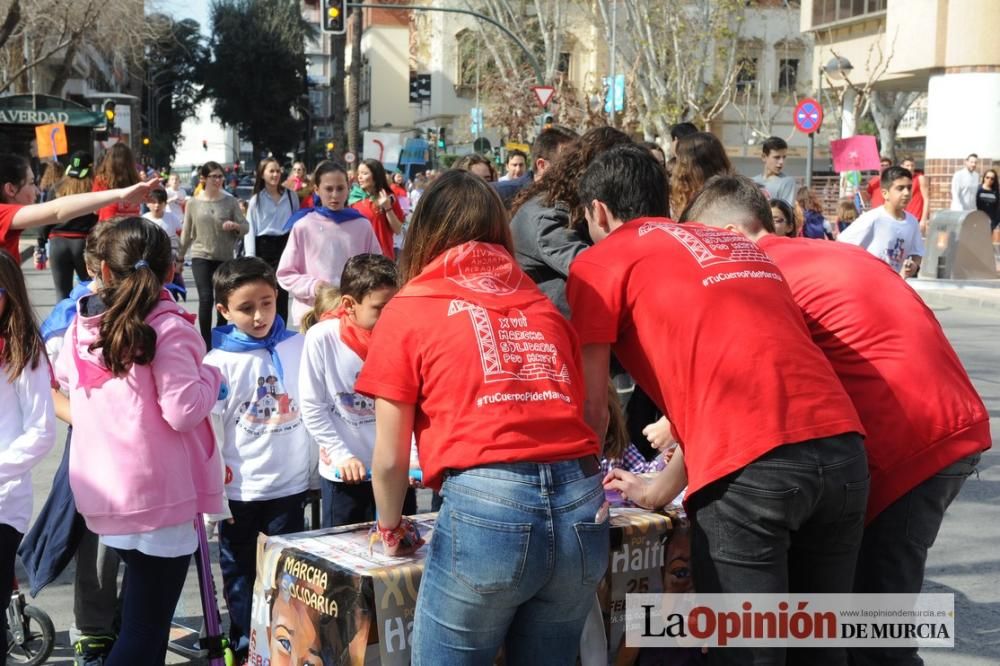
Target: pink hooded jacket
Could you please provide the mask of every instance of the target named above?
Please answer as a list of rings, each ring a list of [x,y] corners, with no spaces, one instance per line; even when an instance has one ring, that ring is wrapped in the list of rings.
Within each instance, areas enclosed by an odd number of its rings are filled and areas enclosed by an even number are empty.
[[[155,357],[150,365],[133,365],[125,376],[115,377],[104,367],[100,349],[91,353],[87,347],[98,338],[102,315],[83,317],[85,298],[78,306],[78,314],[69,329],[55,369],[60,384],[69,390],[73,425],[69,475],[77,507],[91,531],[101,535],[137,534],[193,520],[198,513],[220,513],[223,496],[221,466],[209,415],[218,398],[222,377],[218,369],[203,364],[204,342],[192,324],[193,317],[171,300],[161,300],[145,320],[157,333]]]

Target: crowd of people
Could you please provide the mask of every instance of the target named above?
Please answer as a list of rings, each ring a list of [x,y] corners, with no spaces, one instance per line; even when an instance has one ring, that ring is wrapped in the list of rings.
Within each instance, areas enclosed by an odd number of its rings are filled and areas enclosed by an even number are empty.
[[[864,211],[845,201],[837,221],[827,221],[814,194],[783,173],[787,145],[778,137],[763,143],[763,172],[753,180],[736,174],[717,136],[682,125],[675,128],[670,154],[606,126],[579,135],[561,126],[542,130],[528,153],[511,151],[503,179],[489,159],[469,155],[451,170],[406,179],[368,158],[352,172],[335,161],[322,161],[309,175],[298,162],[287,177],[277,159],[262,160],[246,211],[224,189],[225,169],[214,161],[201,165],[198,192],[187,197],[177,180],[142,179],[124,145],[116,145],[96,168],[87,154],[76,154],[41,204],[28,162],[0,155],[0,358],[7,409],[0,419],[0,588],[12,581],[15,556],[32,514],[30,471],[54,446],[56,417],[71,425],[57,481],[86,523],[76,557],[78,653],[95,664],[163,663],[171,620],[197,541],[195,519],[203,514],[216,524],[231,643],[240,659],[248,656],[257,535],[301,532],[308,494],[319,490],[323,528],[373,521],[373,534],[389,555],[407,555],[425,544],[413,521],[416,485],[432,489],[438,514],[418,597],[412,640],[414,664],[489,664],[502,646],[510,664],[572,664],[609,555],[608,491],[639,506],[657,510],[682,497],[692,524],[691,565],[696,591],[753,593],[920,592],[927,554],[948,507],[991,443],[988,413],[933,314],[904,281],[919,270],[927,184],[909,168],[887,165]],[[46,226],[59,304],[38,329],[18,260],[21,230]],[[847,664],[845,650],[709,650],[706,663]],[[853,664],[920,663],[915,649],[851,649]],[[45,560],[38,538],[66,513],[44,510],[20,549],[25,561]],[[197,317],[177,303],[187,256],[199,298]],[[127,565],[117,626],[117,562]],[[909,210],[917,186],[926,193],[919,216]],[[274,639],[271,660],[291,647]]]

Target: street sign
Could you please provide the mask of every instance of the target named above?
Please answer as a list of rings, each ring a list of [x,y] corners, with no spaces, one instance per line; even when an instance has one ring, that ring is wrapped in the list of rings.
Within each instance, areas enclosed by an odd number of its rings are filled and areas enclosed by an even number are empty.
[[[350,164],[354,163],[356,159],[356,155],[352,152],[346,152],[344,155],[344,159],[346,163]]]
[[[552,86],[532,86],[531,89],[540,105],[544,110],[553,97],[555,90]]]
[[[793,121],[795,128],[804,133],[808,134],[812,134],[818,131],[822,124],[823,118],[823,108],[817,100],[811,98],[807,98],[800,101],[793,112]]]

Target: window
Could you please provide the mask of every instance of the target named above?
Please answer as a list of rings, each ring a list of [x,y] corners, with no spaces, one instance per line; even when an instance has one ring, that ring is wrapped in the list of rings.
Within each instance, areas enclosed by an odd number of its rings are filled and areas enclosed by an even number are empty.
[[[744,57],[739,60],[736,81],[736,89],[738,93],[746,93],[751,91],[757,87],[757,58]]]
[[[425,101],[430,101],[431,97],[431,75],[427,74],[419,74],[411,71],[409,81],[410,85],[409,98],[410,103],[414,103],[419,104]]]
[[[886,11],[886,0],[814,0],[812,19],[813,26],[821,25],[860,17]]]
[[[569,77],[570,73],[571,54],[567,52],[559,53],[559,59],[557,67],[558,72],[562,74],[566,77]]]
[[[781,92],[795,92],[797,85],[797,81],[799,62],[799,58],[783,58],[779,60],[778,83],[778,90]]]

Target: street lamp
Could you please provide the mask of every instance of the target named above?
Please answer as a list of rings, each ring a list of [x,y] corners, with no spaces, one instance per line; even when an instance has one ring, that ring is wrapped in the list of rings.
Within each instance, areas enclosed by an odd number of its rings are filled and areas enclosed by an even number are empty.
[[[834,80],[842,80],[847,78],[853,69],[851,62],[845,56],[834,56],[824,65],[819,68],[817,81],[818,85],[818,100],[822,106],[823,80],[824,73]],[[811,187],[814,155],[814,136],[816,132],[808,134],[808,149],[806,171],[806,187]]]

